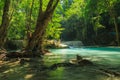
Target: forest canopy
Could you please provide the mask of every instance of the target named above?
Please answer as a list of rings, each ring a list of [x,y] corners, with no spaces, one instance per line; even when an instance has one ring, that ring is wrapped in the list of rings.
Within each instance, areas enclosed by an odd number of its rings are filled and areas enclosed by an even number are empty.
[[[85,45],[120,45],[120,26],[120,0],[0,0],[0,25],[1,23],[0,30],[0,44],[6,42],[6,40],[27,40],[29,44],[29,46],[34,44],[38,44],[39,41],[41,45],[43,40],[53,40],[71,41],[78,40],[82,41]],[[35,34],[42,34],[40,35],[39,36],[39,40],[35,40],[36,39]],[[31,34],[34,39],[34,41],[32,38],[32,43],[29,42],[30,40]],[[43,26],[43,28],[42,27],[37,33],[38,26]],[[32,49],[38,45],[33,45],[35,46],[30,47],[28,48]],[[1,35],[4,35],[5,39],[4,38],[3,40]],[[4,30],[3,28],[4,25]],[[39,31],[42,30],[44,31]]]

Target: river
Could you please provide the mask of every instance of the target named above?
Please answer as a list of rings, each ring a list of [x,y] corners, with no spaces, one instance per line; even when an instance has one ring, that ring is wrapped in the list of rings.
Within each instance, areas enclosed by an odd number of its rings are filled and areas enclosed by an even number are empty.
[[[114,64],[119,65],[120,65],[120,59],[119,61],[120,57],[120,48],[114,47],[85,47],[87,48],[83,47],[85,48],[75,48],[61,49],[52,49],[50,50],[53,54],[58,55],[56,54],[61,55],[63,55],[65,59],[66,56],[66,60],[68,58],[75,58],[76,55],[80,55],[84,57],[85,58],[89,59],[93,61],[99,61],[101,64],[102,62],[111,64],[116,65]]]
[[[50,72],[49,73],[50,77],[47,79],[54,80],[120,80],[120,77],[109,77],[105,74],[100,72],[99,71],[98,69],[101,68],[110,70],[114,70],[120,72],[120,48],[116,47],[86,47],[82,48],[76,48],[60,49],[50,49],[50,50],[52,54],[45,57],[46,63],[45,61],[46,65],[50,65],[54,63],[64,62],[68,62],[69,60],[77,58],[76,57],[76,55],[80,55],[81,56],[85,59],[92,61],[95,64],[99,66],[97,68],[95,67],[88,67],[90,66],[82,67],[58,67],[57,69]]]

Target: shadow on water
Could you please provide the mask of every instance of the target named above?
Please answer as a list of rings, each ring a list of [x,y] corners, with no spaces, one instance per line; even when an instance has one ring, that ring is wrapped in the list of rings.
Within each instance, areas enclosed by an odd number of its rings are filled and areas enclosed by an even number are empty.
[[[3,69],[0,74],[0,80],[112,80],[116,79],[114,80],[119,80],[120,78],[113,77],[115,78],[113,79],[104,74],[100,72],[96,71],[96,67],[92,66],[75,67],[68,67],[70,66],[64,67],[57,67],[57,68],[52,70],[48,69],[48,67],[49,67],[53,64],[61,62],[65,62],[62,57],[63,56],[57,55],[59,56],[54,55],[56,56],[52,55],[54,56],[44,56],[44,58],[43,59],[37,58],[33,58],[24,63],[21,63],[21,64],[17,61],[12,61],[12,63],[10,62],[6,63],[1,69],[0,67],[0,71],[3,67]],[[5,66],[9,66],[10,67],[5,67]],[[103,66],[102,66],[102,67],[106,68]],[[47,66],[47,69],[46,67]]]
[[[104,64],[100,65],[102,64],[96,64],[99,66],[95,67],[97,66],[90,66],[76,67],[59,67],[55,70],[50,71],[49,74],[49,79],[47,80],[112,80],[116,79],[114,80],[119,80],[120,78],[115,78],[117,77],[111,78],[113,77],[108,77],[107,75],[102,73],[98,71],[96,71],[100,68],[107,68],[112,67],[114,66],[102,65]],[[63,57],[63,55],[53,55],[50,57],[51,56],[46,56],[46,64],[49,64],[50,66],[50,62],[52,64],[54,63],[65,62],[67,57],[69,61],[71,58],[71,56]],[[56,57],[51,57],[54,56]],[[120,69],[119,70],[120,72]]]

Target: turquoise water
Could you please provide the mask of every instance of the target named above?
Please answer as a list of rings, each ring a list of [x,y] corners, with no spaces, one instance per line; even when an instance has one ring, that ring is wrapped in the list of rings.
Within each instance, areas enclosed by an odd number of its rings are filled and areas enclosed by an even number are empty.
[[[89,59],[95,62],[106,63],[116,65],[114,64],[119,65],[120,65],[120,48],[114,47],[93,47],[89,48],[78,48],[64,49],[52,49],[50,50],[53,54],[58,55],[62,55],[62,59],[63,57],[67,59],[70,58],[68,59],[72,58],[75,58],[77,54],[82,56],[87,59]]]
[[[91,47],[93,48],[74,48],[68,49],[70,48],[66,49],[51,49],[50,51],[55,54],[76,54],[87,55],[100,54],[119,54],[120,56],[120,48],[116,48],[102,47],[99,48],[95,47],[97,48]]]
[[[37,58],[34,58],[30,59],[34,61],[30,62],[26,62],[24,65],[20,65],[19,62],[19,61],[6,62],[6,63],[0,70],[1,71],[0,76],[0,80],[120,80],[120,76],[116,76],[118,77],[111,75],[109,76],[98,69],[103,69],[107,70],[116,71],[120,73],[120,48],[102,47],[98,48],[98,47],[84,48],[86,47],[82,48],[78,48],[64,49],[52,49],[50,50],[52,53],[44,55],[42,61],[41,59],[36,57]],[[89,66],[80,66],[76,67],[64,66],[59,66],[55,69],[49,70],[51,69],[44,69],[44,66],[48,66],[47,67],[51,66],[51,65],[56,63],[67,62],[71,60],[72,59],[76,59],[76,56],[77,54],[82,56],[85,59],[87,59],[91,61],[97,65]]]
[[[63,62],[67,62],[71,60],[71,59],[75,59],[76,57],[76,55],[80,55],[85,59],[92,61],[93,63],[97,65],[97,67],[93,66],[92,67],[88,66],[82,67],[58,67],[57,69],[50,72],[49,71],[49,76],[51,76],[47,79],[50,80],[120,80],[120,77],[109,77],[105,74],[100,71],[97,70],[100,68],[105,69],[109,69],[114,70],[120,72],[120,48],[113,47],[115,48],[109,47],[90,47],[92,48],[88,47],[87,48],[83,47],[85,48],[79,48],[63,49],[52,49],[50,50],[52,54],[48,55],[46,55],[45,60],[46,65],[50,65],[56,63]]]

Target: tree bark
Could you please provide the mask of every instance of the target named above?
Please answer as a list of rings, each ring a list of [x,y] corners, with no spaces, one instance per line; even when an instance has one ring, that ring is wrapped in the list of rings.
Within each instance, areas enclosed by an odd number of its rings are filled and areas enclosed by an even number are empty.
[[[32,36],[29,41],[28,46],[27,44],[26,50],[33,51],[41,53],[43,53],[43,40],[45,33],[46,28],[48,25],[49,21],[50,21],[54,11],[59,1],[60,0],[49,0],[48,4],[45,11],[43,13],[42,6],[42,0],[40,0],[40,3],[38,16],[35,30],[32,34]]]
[[[9,13],[10,1],[12,0],[5,0],[4,8],[3,9],[2,22],[0,26],[0,48],[2,49],[4,46],[4,44],[6,40],[7,35],[7,31],[10,21],[9,17]]]

